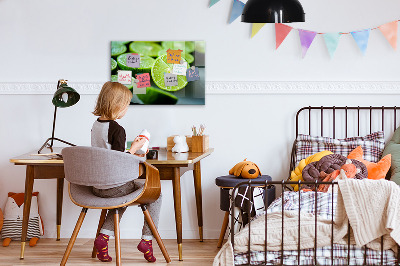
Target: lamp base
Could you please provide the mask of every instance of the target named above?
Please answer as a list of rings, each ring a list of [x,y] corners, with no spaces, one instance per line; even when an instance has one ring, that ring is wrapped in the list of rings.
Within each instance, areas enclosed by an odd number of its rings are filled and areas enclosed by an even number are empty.
[[[38,153],[39,155],[44,148],[49,148],[53,153],[53,147],[52,147],[54,139],[55,140],[56,140],[63,143],[67,144],[71,146],[76,146],[76,145],[60,139],[58,138],[50,137],[52,138],[48,138],[38,151]],[[48,143],[51,141],[51,144]]]

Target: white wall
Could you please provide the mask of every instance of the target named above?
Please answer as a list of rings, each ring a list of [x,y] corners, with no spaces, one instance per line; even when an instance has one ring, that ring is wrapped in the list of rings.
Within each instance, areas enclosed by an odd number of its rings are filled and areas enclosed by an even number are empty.
[[[207,44],[207,81],[299,81],[399,81],[398,72],[399,53],[392,50],[379,31],[372,31],[367,54],[363,57],[349,35],[343,36],[334,59],[330,60],[321,36],[317,37],[305,59],[301,58],[297,31],[291,33],[278,51],[274,50],[275,43],[273,25],[266,25],[257,36],[250,40],[251,26],[237,21],[231,25],[227,24],[231,0],[222,0],[209,10],[208,0],[84,1],[23,1],[1,0],[0,5],[0,83],[33,82],[55,82],[62,77],[74,82],[103,82],[109,79],[109,46],[111,40],[205,40]],[[303,94],[207,95],[206,106],[132,106],[121,122],[131,140],[143,127],[153,133],[153,145],[165,146],[167,136],[177,133],[189,134],[192,124],[205,123],[215,152],[202,162],[204,229],[206,238],[218,238],[223,215],[219,208],[219,192],[214,182],[215,177],[226,174],[235,163],[246,157],[259,165],[263,174],[270,174],[276,181],[284,178],[288,170],[290,147],[294,137],[294,114],[300,107],[311,105],[398,105],[399,95],[356,95],[352,94],[332,95]],[[0,207],[4,207],[7,191],[23,192],[25,172],[24,166],[14,166],[8,162],[9,158],[38,148],[50,134],[53,108],[50,101],[51,95],[37,95],[33,91],[32,95],[0,95]],[[316,31],[347,31],[373,27],[397,19],[400,2],[384,0],[378,3],[372,0],[336,1],[328,4],[324,1],[302,0],[308,22],[293,26]],[[95,118],[91,114],[97,95],[82,95],[81,101],[75,106],[58,112],[56,136],[79,145],[89,145],[91,124]],[[35,182],[34,190],[40,192],[40,209],[46,228],[46,237],[55,237],[56,180],[40,180]],[[197,238],[197,222],[192,177],[189,172],[182,177],[183,237]],[[172,215],[173,205],[171,182],[162,181],[164,199],[159,228],[163,238],[175,238],[175,221]],[[139,238],[142,219],[138,208],[130,208],[121,223],[123,238]],[[80,209],[71,203],[65,190],[61,237],[70,237]],[[99,212],[90,210],[79,237],[92,237],[97,223]]]

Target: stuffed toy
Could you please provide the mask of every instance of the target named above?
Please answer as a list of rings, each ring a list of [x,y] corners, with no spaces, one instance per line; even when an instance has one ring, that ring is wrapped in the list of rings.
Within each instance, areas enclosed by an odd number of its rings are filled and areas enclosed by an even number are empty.
[[[367,161],[363,159],[363,151],[361,146],[359,146],[353,150],[348,156],[349,159],[355,159],[365,164],[368,170],[368,179],[373,179],[375,180],[384,179],[389,170],[391,166],[391,154],[388,154],[382,158],[379,162],[375,163]]]
[[[302,172],[306,165],[308,165],[310,163],[318,161],[323,157],[327,155],[334,154],[330,151],[326,150],[319,152],[310,156],[305,159],[301,160],[296,168],[291,172],[290,181],[299,181],[299,180],[303,181]],[[293,184],[291,185],[294,189],[294,191],[298,191],[298,185]]]
[[[186,137],[185,136],[181,136],[177,135],[178,136],[175,136],[173,140],[175,144],[176,145],[172,148],[172,152],[176,152],[179,153],[184,152],[188,152],[189,150],[189,148],[186,141]]]
[[[24,193],[16,193],[10,192],[4,209],[4,218],[3,227],[1,231],[1,235],[3,240],[3,246],[5,247],[9,246],[11,240],[21,240],[24,200]],[[42,234],[43,236],[43,224],[39,215],[38,208],[38,192],[34,192],[32,195],[31,205],[28,226],[27,239],[30,239],[29,245],[34,247]]]
[[[250,179],[257,178],[261,173],[258,166],[254,163],[250,161],[247,161],[247,157],[244,161],[237,163],[229,172],[230,175],[234,175],[238,177],[240,176],[241,177]]]

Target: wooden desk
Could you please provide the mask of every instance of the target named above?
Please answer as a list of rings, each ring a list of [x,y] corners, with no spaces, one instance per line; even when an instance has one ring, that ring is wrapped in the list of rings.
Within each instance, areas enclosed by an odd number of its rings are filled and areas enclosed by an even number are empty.
[[[180,176],[188,170],[193,170],[194,185],[197,211],[200,241],[203,241],[203,224],[202,207],[201,174],[200,161],[212,153],[214,149],[210,149],[203,153],[187,153],[177,154],[161,149],[157,160],[147,160],[147,162],[158,168],[161,180],[171,180],[173,184],[173,190],[175,214],[179,260],[182,260],[182,221]],[[44,179],[57,178],[57,240],[60,240],[60,235],[62,208],[64,177],[63,161],[62,159],[36,155],[37,151],[32,152],[10,159],[10,162],[16,165],[26,165],[25,193],[22,230],[21,243],[21,253],[20,258],[24,259],[24,252],[25,248],[28,223],[34,179]],[[54,148],[54,152],[60,152],[62,148]],[[45,149],[42,153],[51,152]]]

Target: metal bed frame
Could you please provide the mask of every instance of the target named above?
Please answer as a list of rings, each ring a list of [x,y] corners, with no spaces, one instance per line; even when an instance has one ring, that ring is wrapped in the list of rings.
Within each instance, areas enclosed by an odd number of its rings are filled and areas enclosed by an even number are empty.
[[[385,114],[387,110],[393,112],[393,130],[396,129],[397,112],[400,108],[396,107],[371,107],[373,106],[365,107],[338,107],[334,106],[330,107],[302,107],[296,114],[296,139],[299,134],[299,126],[300,114],[304,111],[308,111],[308,134],[311,135],[312,128],[311,123],[311,112],[315,110],[319,111],[320,119],[320,136],[324,136],[324,110],[331,110],[332,116],[333,139],[336,137],[336,112],[344,112],[344,121],[340,122],[344,123],[345,137],[348,137],[349,113],[356,112],[357,118],[357,136],[360,136],[360,113],[365,111],[369,112],[369,130],[372,134],[373,117],[373,113],[381,111],[381,130],[384,131],[385,127]],[[231,195],[235,195],[236,190],[240,187],[247,186],[263,188],[265,192],[266,198],[268,198],[268,187],[272,185],[281,186],[282,190],[282,195],[287,190],[291,190],[288,185],[297,184],[300,188],[300,184],[315,185],[314,191],[317,192],[318,186],[326,184],[332,185],[332,189],[338,184],[336,181],[328,182],[323,182],[317,181],[313,182],[295,181],[253,181],[251,180],[243,182],[235,186]],[[265,238],[264,261],[258,265],[272,265],[267,263],[267,234],[268,230],[267,207],[267,201],[265,201]],[[231,205],[231,224],[230,241],[234,249],[234,219],[235,215],[234,200],[232,196]],[[334,208],[334,193],[332,193],[332,217],[331,226],[332,230],[331,245],[331,256],[332,266],[334,261],[333,238],[333,230],[334,218],[333,214]],[[317,215],[315,215],[315,231],[313,264],[306,265],[318,265],[316,253],[317,245]],[[250,218],[248,223],[249,231],[249,239],[247,251],[247,265],[251,265],[251,251],[250,247],[251,239],[251,220]],[[284,258],[283,254],[284,248],[284,218],[282,215],[282,231],[280,257],[280,265],[284,265],[283,262]],[[293,145],[291,156],[289,177],[291,171],[296,168],[295,161],[296,156],[295,152],[296,140]],[[349,224],[347,238],[347,265],[350,265],[350,226]],[[300,263],[300,256],[301,252],[300,245],[301,239],[299,230],[298,234],[297,265],[305,265]],[[381,248],[380,265],[384,265],[383,256],[383,235],[381,238]],[[400,246],[397,245],[398,251],[395,265],[400,265]],[[367,265],[367,261],[366,246],[363,246],[364,252],[364,261],[363,265]],[[315,213],[317,213],[317,201],[318,203],[317,193],[315,193]],[[300,203],[298,213],[299,214],[298,225],[300,228]],[[284,212],[284,197],[282,197],[282,212]],[[301,202],[301,192],[299,189],[299,202]],[[250,188],[250,199],[253,192]]]

